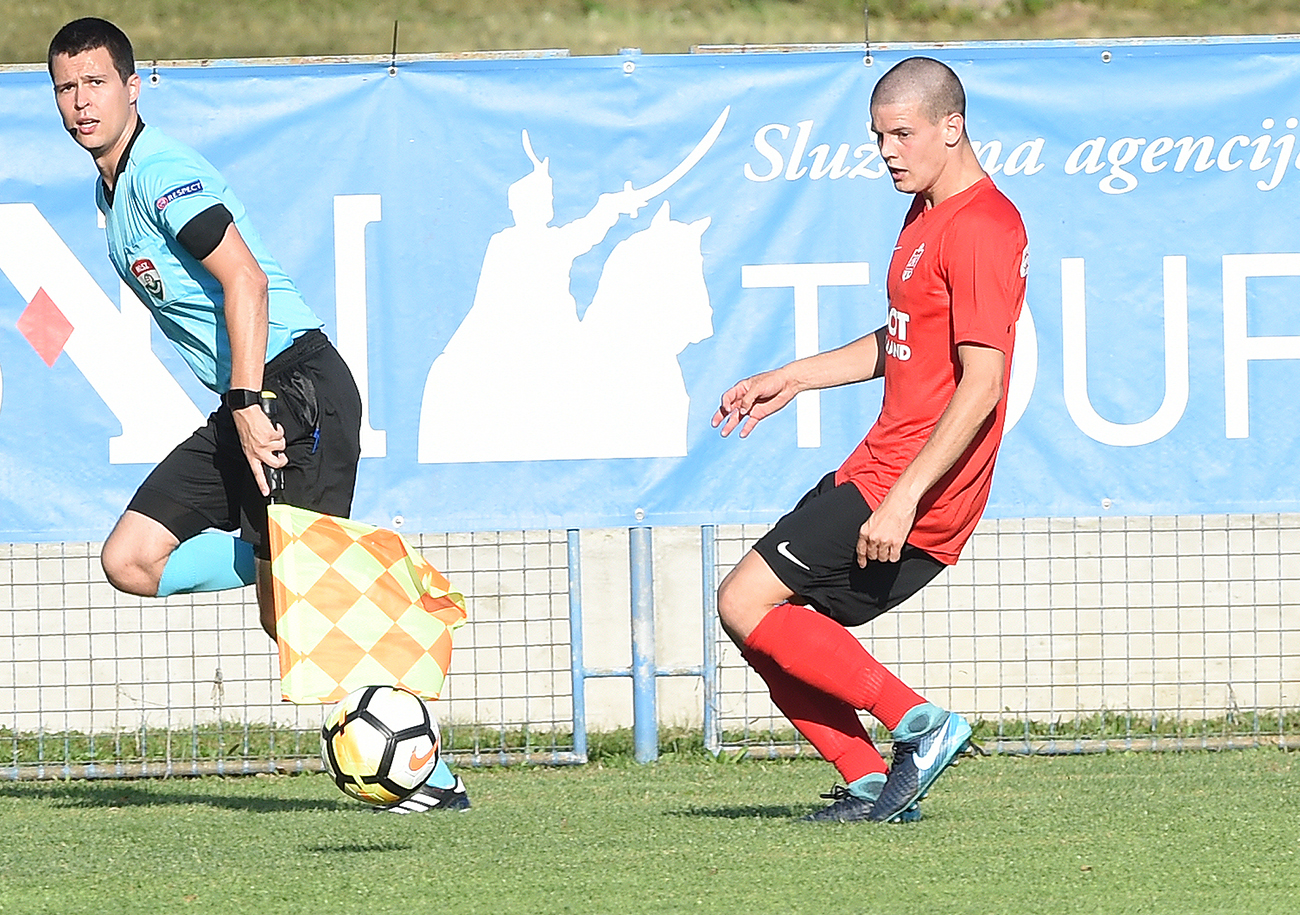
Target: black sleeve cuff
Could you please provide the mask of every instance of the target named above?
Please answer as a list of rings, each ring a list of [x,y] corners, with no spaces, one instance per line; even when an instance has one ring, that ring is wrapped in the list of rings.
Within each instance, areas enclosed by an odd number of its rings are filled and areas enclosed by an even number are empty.
[[[177,235],[177,239],[187,252],[197,260],[202,261],[216,249],[224,237],[226,230],[233,222],[233,216],[224,204],[217,203],[201,212],[189,220]]]

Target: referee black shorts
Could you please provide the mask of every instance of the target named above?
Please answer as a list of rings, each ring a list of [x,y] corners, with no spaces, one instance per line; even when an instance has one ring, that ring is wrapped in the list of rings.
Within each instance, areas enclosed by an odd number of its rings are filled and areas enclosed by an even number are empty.
[[[316,330],[303,334],[265,366],[262,389],[276,394],[271,419],[285,428],[287,465],[283,468],[282,502],[345,518],[350,512],[360,452],[361,398],[350,370],[324,333]],[[231,412],[224,405],[209,416],[206,424],[174,449],[146,478],[127,508],[157,520],[182,542],[208,528],[232,531],[239,528],[241,538],[252,543],[259,558],[268,559],[266,497],[262,497],[243,451]]]
[[[857,565],[856,548],[860,529],[873,512],[853,483],[835,484],[835,473],[828,474],[753,547],[794,595],[792,602],[803,603],[847,627],[859,625],[877,617],[918,592],[944,569],[944,564],[925,551],[905,543],[899,562],[869,561],[865,569]]]

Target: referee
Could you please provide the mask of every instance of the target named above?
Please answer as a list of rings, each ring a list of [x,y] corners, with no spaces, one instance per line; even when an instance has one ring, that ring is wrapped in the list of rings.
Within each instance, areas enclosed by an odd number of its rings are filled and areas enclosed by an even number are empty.
[[[281,471],[280,497],[292,505],[346,518],[350,512],[360,452],[361,399],[353,376],[290,278],[264,247],[242,205],[216,170],[199,154],[143,122],[136,108],[141,86],[129,38],[115,25],[97,17],[68,22],[50,42],[47,63],[64,129],[90,154],[99,173],[95,201],[105,220],[110,261],[201,381],[222,399],[205,424],[171,452],[144,480],[101,549],[101,561],[108,580],[119,590],[145,597],[222,590],[256,583],[261,625],[274,639],[275,625],[267,535],[268,467]],[[395,813],[469,807],[463,782],[442,762],[426,786]],[[274,419],[262,409],[263,391],[274,395]]]

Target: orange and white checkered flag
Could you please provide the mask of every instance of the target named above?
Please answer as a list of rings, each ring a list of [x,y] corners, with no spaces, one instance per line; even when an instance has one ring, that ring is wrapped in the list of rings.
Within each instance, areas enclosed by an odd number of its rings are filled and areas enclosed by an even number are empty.
[[[401,686],[425,698],[438,698],[451,660],[452,632],[467,620],[463,595],[450,590],[450,583],[397,533],[370,525],[277,503],[269,506],[269,539],[283,699],[297,703],[327,703],[337,701],[357,687],[376,684]]]

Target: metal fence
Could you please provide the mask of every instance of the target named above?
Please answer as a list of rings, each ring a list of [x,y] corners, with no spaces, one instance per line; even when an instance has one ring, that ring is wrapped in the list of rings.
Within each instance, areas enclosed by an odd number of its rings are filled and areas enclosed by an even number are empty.
[[[1300,514],[984,521],[959,562],[909,602],[858,631],[870,651],[933,700],[979,721],[976,735],[1000,752],[1084,752],[1103,749],[1300,745]],[[662,549],[650,528],[618,533],[622,551],[585,556],[577,530],[411,536],[411,540],[467,597],[472,621],[460,631],[440,717],[452,758],[461,764],[582,762],[588,756],[588,686],[591,679],[626,678],[632,687],[623,712],[604,713],[595,727],[631,725],[639,758],[652,758],[660,722],[697,727],[711,751],[780,754],[808,751],[769,702],[761,683],[712,623],[715,584],[766,527],[711,526],[674,537],[675,550]],[[321,709],[280,703],[274,648],[260,631],[251,592],[230,592],[153,600],[121,596],[103,580],[96,543],[0,544],[0,772],[6,777],[81,777],[250,772],[317,768]],[[654,600],[669,583],[689,580],[700,602],[669,627]],[[589,665],[588,655],[613,651],[615,663]],[[668,676],[691,684],[669,694]],[[660,658],[685,656],[689,662],[665,665]]]
[[[1001,752],[1081,752],[1111,749],[1300,745],[1300,514],[1005,520],[983,521],[959,562],[910,601],[859,631],[868,650],[934,701],[983,722],[976,735]],[[738,724],[736,738],[722,744],[775,751],[786,745],[767,736],[782,733],[780,719],[733,648],[723,646],[718,702],[727,710],[723,730]],[[732,565],[761,532],[738,528],[719,534],[719,567]]]

